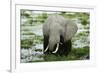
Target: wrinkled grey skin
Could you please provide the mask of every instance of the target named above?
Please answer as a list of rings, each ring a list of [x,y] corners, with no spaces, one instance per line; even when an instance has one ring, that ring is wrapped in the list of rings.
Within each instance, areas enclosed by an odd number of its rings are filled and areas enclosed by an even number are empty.
[[[56,48],[53,47],[58,43],[60,43],[60,40],[63,40],[59,37],[62,36],[64,40],[64,42],[65,42],[72,39],[72,38],[75,34],[77,32],[78,28],[76,24],[76,22],[75,24],[72,20],[68,20],[63,17],[63,16],[55,14],[51,15],[48,17],[43,25],[43,30],[44,40],[46,36],[47,37],[48,37],[47,41],[48,39],[46,46],[45,44],[45,40],[44,43],[44,51],[47,45],[48,46],[50,51],[52,51]]]

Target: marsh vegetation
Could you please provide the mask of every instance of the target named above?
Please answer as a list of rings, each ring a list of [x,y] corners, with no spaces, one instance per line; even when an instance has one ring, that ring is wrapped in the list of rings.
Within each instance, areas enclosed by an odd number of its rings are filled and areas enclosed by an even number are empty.
[[[78,60],[84,60],[89,59],[90,48],[89,45],[90,42],[89,37],[90,31],[89,33],[90,26],[89,28],[90,24],[90,20],[89,15],[90,17],[89,13],[81,12],[54,12],[50,11],[52,12],[46,11],[37,11],[25,10],[21,10],[21,14],[20,12],[21,18],[21,24],[20,22],[21,30],[20,28],[21,36],[21,40],[20,38],[21,46],[21,63],[32,62],[38,62],[57,61],[61,61]],[[52,55],[44,55],[43,52],[43,39],[42,26],[44,22],[49,15],[53,14],[56,13],[63,16],[67,19],[70,19],[76,22],[78,26],[78,30],[76,35],[73,37],[72,42],[72,50],[68,56],[58,56],[60,55],[56,56],[51,54]]]

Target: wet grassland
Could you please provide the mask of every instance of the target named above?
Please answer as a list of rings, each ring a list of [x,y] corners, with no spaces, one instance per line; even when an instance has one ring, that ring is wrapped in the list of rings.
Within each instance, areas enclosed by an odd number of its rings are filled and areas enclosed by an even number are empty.
[[[20,28],[21,36],[21,40],[20,38],[21,46],[21,63],[37,62],[41,62],[58,61],[66,61],[83,60],[89,60],[90,56],[90,45],[89,47],[90,42],[89,37],[90,33],[89,29],[90,29],[89,13],[79,12],[51,12],[51,13],[49,12],[37,11],[21,10],[21,30]],[[43,54],[43,39],[42,26],[47,17],[51,14],[53,14],[54,13],[58,13],[58,14],[63,16],[68,19],[74,20],[77,24],[78,25],[78,29],[77,33],[72,39],[72,50],[69,54],[68,56],[63,55],[63,56],[58,55],[56,56],[52,54],[46,55]]]

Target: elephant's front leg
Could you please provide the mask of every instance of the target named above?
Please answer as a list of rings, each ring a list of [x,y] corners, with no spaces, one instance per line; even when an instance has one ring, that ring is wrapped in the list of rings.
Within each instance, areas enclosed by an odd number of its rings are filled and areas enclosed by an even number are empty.
[[[61,34],[60,36],[60,40],[59,45],[59,49],[57,53],[61,56],[64,55],[64,50],[65,52],[64,47],[64,38]]]
[[[71,51],[72,47],[72,43],[71,40],[67,40],[69,41],[64,42],[64,55],[68,55]]]
[[[44,35],[43,46],[44,49],[43,50],[44,54],[48,54],[49,52],[49,51],[48,47],[49,49],[48,45],[49,37]]]

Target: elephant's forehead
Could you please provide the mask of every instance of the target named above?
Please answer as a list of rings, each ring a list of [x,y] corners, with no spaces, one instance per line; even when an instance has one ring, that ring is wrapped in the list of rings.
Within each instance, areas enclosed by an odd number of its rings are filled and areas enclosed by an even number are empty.
[[[52,24],[51,23],[50,29],[54,30],[58,30],[60,28],[60,24],[56,23]]]

